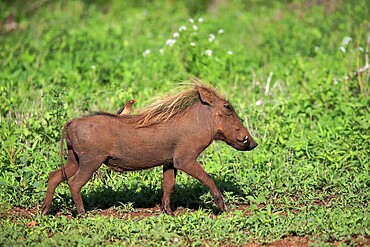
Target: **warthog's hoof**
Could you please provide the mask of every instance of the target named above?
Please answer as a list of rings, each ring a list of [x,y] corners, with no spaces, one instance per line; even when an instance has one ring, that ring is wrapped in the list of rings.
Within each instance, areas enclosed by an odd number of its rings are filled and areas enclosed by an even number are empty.
[[[226,211],[226,205],[223,198],[222,194],[218,194],[220,195],[216,195],[214,198],[214,201],[215,203],[221,211]]]
[[[81,207],[77,207],[77,214],[80,215],[84,215],[86,213],[84,207],[83,206]]]
[[[42,215],[46,215],[50,209],[51,205],[52,204],[46,204],[44,203],[41,208],[41,213]]]
[[[174,216],[174,214],[171,208],[170,204],[166,203],[163,203],[161,206],[163,212],[164,212],[170,216]]]

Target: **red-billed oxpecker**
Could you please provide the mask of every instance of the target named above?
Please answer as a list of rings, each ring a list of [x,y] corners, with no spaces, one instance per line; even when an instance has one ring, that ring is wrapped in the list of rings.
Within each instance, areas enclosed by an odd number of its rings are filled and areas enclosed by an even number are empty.
[[[117,114],[122,115],[128,115],[130,114],[132,110],[132,105],[137,101],[135,99],[127,101],[123,107],[121,107],[117,113]]]

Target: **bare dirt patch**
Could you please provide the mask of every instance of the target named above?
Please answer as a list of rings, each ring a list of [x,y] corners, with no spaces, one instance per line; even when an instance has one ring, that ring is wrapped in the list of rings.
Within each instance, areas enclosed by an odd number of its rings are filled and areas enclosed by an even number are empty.
[[[291,236],[285,238],[266,245],[264,246],[273,247],[295,247],[304,247],[308,246],[311,241],[310,241],[309,237],[305,236],[301,237],[303,236],[297,237],[299,236]]]

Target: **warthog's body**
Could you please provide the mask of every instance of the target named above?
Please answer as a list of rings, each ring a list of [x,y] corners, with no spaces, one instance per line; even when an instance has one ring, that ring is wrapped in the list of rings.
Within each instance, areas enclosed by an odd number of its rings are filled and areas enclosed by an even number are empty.
[[[80,192],[82,188],[92,175],[103,163],[116,171],[122,172],[132,170],[138,170],[164,165],[164,194],[162,200],[162,207],[165,212],[171,215],[170,198],[175,182],[176,171],[179,169],[196,178],[209,188],[217,206],[222,210],[226,210],[222,195],[211,178],[203,169],[196,160],[199,154],[215,140],[221,140],[239,150],[251,150],[257,146],[248,132],[243,126],[229,102],[220,97],[213,89],[197,81],[191,89],[174,96],[169,96],[153,104],[137,115],[119,115],[104,113],[72,120],[65,125],[62,140],[66,139],[68,150],[68,156],[67,163],[60,169],[50,173],[47,192],[42,208],[42,213],[46,214],[50,208],[56,186],[61,182],[73,176],[69,183],[70,190],[79,214],[85,212]]]

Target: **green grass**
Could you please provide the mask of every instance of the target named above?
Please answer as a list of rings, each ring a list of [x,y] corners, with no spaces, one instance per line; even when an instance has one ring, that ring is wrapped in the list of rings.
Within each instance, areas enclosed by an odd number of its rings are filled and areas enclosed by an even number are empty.
[[[207,1],[111,1],[6,1],[0,3],[0,17],[3,21],[10,13],[14,13],[18,27],[14,32],[6,32],[3,25],[0,31],[0,96],[0,228],[0,245],[132,245],[161,246],[240,245],[252,242],[269,243],[291,236],[306,236],[312,245],[326,245],[338,241],[343,245],[365,244],[370,234],[370,161],[370,100],[369,73],[365,72],[349,80],[344,78],[365,65],[366,37],[370,35],[369,4],[364,0],[352,4],[340,0],[319,4],[314,1],[229,1],[214,14],[207,11]],[[207,189],[197,181],[180,172],[172,201],[180,213],[175,218],[155,212],[152,216],[124,217],[132,212],[149,210],[160,204],[162,193],[162,168],[119,174],[103,167],[84,188],[82,197],[89,214],[85,217],[70,217],[75,210],[67,185],[62,183],[58,188],[53,203],[53,212],[61,211],[62,215],[41,217],[38,212],[45,194],[48,173],[60,167],[58,156],[61,129],[66,121],[99,110],[116,112],[127,99],[137,98],[136,109],[148,104],[152,98],[171,90],[191,74],[209,81],[230,100],[259,145],[254,151],[246,153],[237,151],[223,143],[213,143],[198,159],[222,191],[230,211],[219,215]],[[16,208],[28,210],[29,214],[18,214]],[[101,210],[110,210],[111,216],[102,215]],[[177,40],[172,46],[166,45],[169,39]]]

